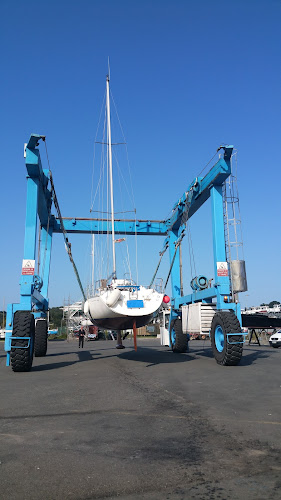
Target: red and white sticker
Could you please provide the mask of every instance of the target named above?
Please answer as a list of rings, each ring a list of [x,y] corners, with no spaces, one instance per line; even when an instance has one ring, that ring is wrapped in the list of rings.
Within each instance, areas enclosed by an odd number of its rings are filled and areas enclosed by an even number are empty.
[[[220,276],[228,276],[228,266],[227,262],[217,262],[217,275]]]
[[[35,260],[27,259],[23,259],[22,266],[22,275],[34,275],[35,267]]]

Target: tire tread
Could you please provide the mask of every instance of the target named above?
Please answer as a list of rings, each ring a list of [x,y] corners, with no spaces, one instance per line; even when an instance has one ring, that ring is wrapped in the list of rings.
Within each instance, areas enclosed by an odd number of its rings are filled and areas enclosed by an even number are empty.
[[[35,357],[43,357],[46,355],[47,351],[47,347],[48,329],[47,320],[43,319],[38,319],[35,328],[35,332],[34,351]]]
[[[33,314],[28,311],[17,311],[14,315],[12,338],[15,337],[34,337],[34,327],[35,327]],[[11,364],[13,372],[26,372],[31,370],[33,358],[33,349],[31,353],[30,348],[13,348],[13,344],[11,347]],[[25,345],[27,341],[18,339],[16,341],[17,345]],[[32,344],[33,346],[33,339],[31,339]]]
[[[214,337],[215,333],[215,324],[217,320],[220,322],[223,329],[226,334],[231,333],[242,333],[239,321],[234,312],[235,311],[229,310],[231,311],[217,311],[213,318],[211,330],[211,339],[213,351],[217,363],[226,366],[233,366],[237,365],[240,361],[242,356],[243,348],[243,336],[229,336],[229,341],[227,342],[223,353],[218,353],[217,349],[216,349]],[[228,343],[231,342],[242,342],[238,344]]]
[[[171,322],[170,330],[174,329],[175,331],[175,338],[176,336],[175,344],[172,344],[172,341],[171,343],[173,352],[176,353],[183,353],[187,352],[188,348],[188,342],[187,335],[182,332],[182,323],[181,319],[176,319]]]

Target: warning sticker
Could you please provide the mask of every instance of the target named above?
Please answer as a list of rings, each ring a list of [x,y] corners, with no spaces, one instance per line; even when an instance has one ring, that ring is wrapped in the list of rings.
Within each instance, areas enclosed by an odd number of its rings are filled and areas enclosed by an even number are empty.
[[[35,260],[27,259],[23,259],[22,266],[22,275],[34,275],[35,267]]]
[[[220,276],[228,276],[228,266],[227,262],[217,262],[217,275]]]

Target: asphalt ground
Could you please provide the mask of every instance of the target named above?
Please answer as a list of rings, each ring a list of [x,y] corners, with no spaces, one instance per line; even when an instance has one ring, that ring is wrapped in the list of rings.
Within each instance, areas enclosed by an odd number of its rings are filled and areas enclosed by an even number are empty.
[[[131,339],[125,339],[125,350],[116,350],[113,341],[86,342],[83,350],[78,348],[77,341],[50,341],[46,358],[35,358],[32,371],[28,373],[15,373],[6,367],[2,341],[0,347],[0,423],[0,498],[12,500],[87,499],[119,498],[127,500],[150,499],[211,499],[281,499],[281,349],[274,349],[268,346],[245,346],[242,361],[238,367],[223,367],[218,365],[212,356],[209,341],[190,341],[190,353],[174,354],[156,339],[138,339],[138,352],[134,352]]]

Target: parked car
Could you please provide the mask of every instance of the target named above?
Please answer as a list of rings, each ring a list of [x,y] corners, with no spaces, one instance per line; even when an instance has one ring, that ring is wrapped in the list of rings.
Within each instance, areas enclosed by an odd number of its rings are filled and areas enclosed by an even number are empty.
[[[90,341],[94,340],[98,340],[98,327],[93,325],[89,325],[91,326],[88,326],[88,331],[87,340]]]
[[[277,348],[281,346],[281,330],[278,330],[277,332],[272,335],[271,336],[269,339],[269,343],[272,347]]]
[[[49,329],[48,331],[48,335],[57,335],[58,333],[58,329]]]
[[[88,333],[87,339],[88,341],[97,340],[98,338],[98,334],[97,332],[95,333]]]

